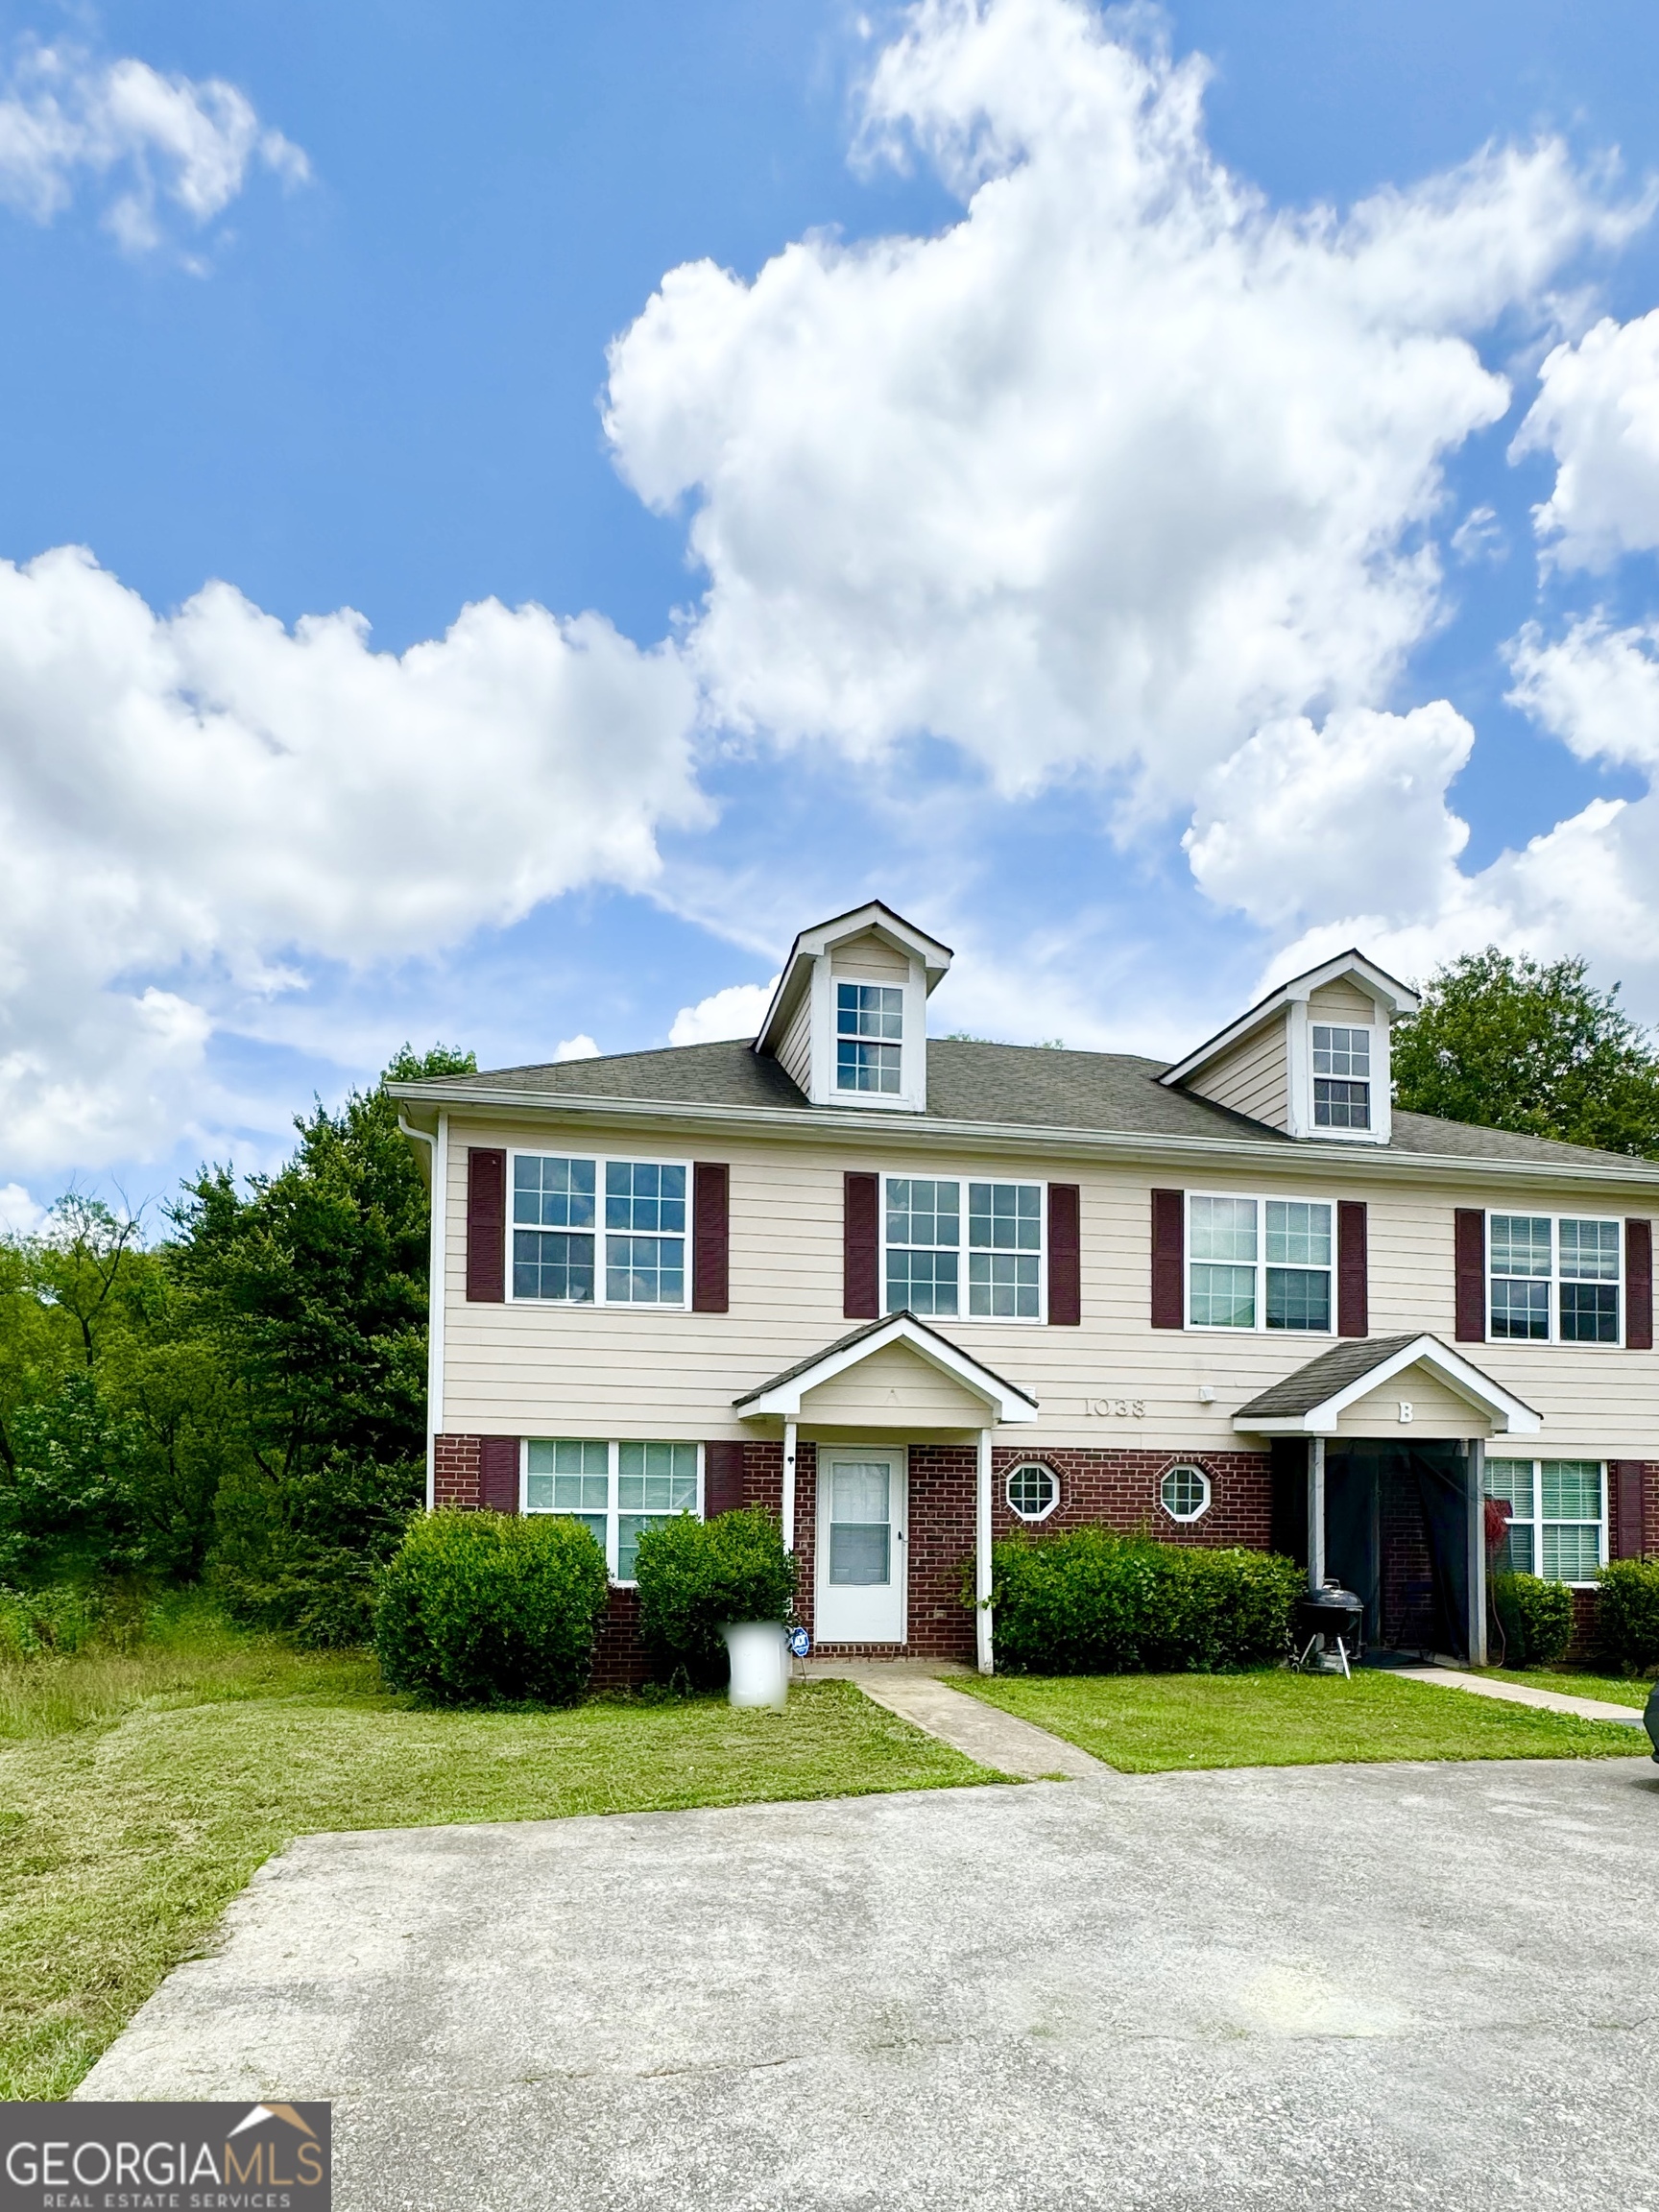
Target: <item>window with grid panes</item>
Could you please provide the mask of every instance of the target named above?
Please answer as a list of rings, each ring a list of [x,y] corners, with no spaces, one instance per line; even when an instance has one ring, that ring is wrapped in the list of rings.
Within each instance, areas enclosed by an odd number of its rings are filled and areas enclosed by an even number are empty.
[[[1489,1335],[1496,1340],[1621,1343],[1622,1230],[1619,1220],[1492,1213],[1488,1217]]]
[[[1368,1130],[1370,1126],[1370,1062],[1371,1031],[1367,1028],[1316,1023],[1311,1025],[1315,1126],[1328,1128]]]
[[[1488,1458],[1485,1471],[1485,1496],[1509,1505],[1510,1513],[1505,1541],[1497,1562],[1500,1569],[1537,1575],[1551,1581],[1589,1585],[1605,1560],[1605,1464],[1598,1461]]]
[[[1043,1310],[1044,1189],[1042,1185],[891,1176],[884,1179],[884,1295],[886,1311],[909,1310],[921,1316],[994,1318],[1039,1321]]]
[[[892,1094],[902,1091],[902,988],[839,981],[836,987],[836,1082],[838,1090]]]
[[[1327,1202],[1194,1195],[1188,1199],[1188,1319],[1190,1326],[1330,1334],[1332,1326],[1333,1207]]]
[[[639,1537],[645,1529],[677,1514],[699,1511],[699,1447],[695,1442],[548,1439],[529,1441],[525,1455],[525,1511],[558,1514],[580,1520],[598,1543],[613,1579],[626,1583],[634,1580]]]
[[[515,1300],[685,1307],[685,1245],[687,1223],[687,1168],[681,1164],[515,1153],[512,1177],[512,1290]]]

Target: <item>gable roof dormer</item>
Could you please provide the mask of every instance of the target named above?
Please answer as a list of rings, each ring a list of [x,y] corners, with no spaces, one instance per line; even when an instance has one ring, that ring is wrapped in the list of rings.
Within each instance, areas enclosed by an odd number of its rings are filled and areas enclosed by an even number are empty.
[[[1419,995],[1353,949],[1285,983],[1158,1078],[1165,1087],[1184,1089],[1298,1138],[1355,1143],[1387,1144],[1391,1132],[1390,1036],[1393,1021],[1420,1006]]]
[[[949,969],[953,952],[879,902],[872,902],[797,935],[753,1050],[776,1059],[811,1103],[923,1113],[926,1106],[926,1000]]]

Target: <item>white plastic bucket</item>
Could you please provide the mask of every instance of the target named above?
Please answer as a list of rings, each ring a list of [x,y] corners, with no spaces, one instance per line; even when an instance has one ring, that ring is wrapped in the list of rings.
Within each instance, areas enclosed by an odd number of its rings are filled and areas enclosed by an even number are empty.
[[[731,1675],[729,1701],[733,1708],[770,1707],[781,1711],[786,1706],[788,1669],[787,1632],[780,1623],[728,1623],[720,1629],[730,1654]]]

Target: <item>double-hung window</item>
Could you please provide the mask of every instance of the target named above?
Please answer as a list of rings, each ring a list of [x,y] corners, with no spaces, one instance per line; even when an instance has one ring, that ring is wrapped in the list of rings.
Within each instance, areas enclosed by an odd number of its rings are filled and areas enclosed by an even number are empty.
[[[684,1308],[685,1304],[685,1256],[688,1170],[685,1164],[516,1152],[512,1157],[512,1295],[515,1300]]]
[[[1493,1213],[1488,1215],[1489,1330],[1492,1339],[1619,1344],[1622,1340],[1622,1226],[1618,1220]]]
[[[1044,1313],[1044,1185],[890,1176],[884,1180],[885,1310],[929,1316],[1041,1320]]]
[[[1594,1460],[1550,1460],[1488,1458],[1485,1470],[1485,1495],[1510,1506],[1510,1516],[1505,1543],[1497,1562],[1500,1568],[1538,1575],[1549,1581],[1592,1584],[1606,1553],[1606,1483],[1604,1463]]]
[[[1315,1023],[1311,1025],[1314,1123],[1317,1128],[1370,1130],[1371,1029]]]
[[[700,1447],[693,1442],[552,1439],[528,1441],[525,1446],[524,1504],[526,1513],[565,1515],[582,1522],[603,1552],[612,1577],[624,1584],[634,1581],[639,1537],[644,1530],[680,1513],[700,1513]]]
[[[898,1095],[901,1092],[904,991],[899,987],[839,981],[836,986],[836,1088],[841,1091]]]
[[[1328,1202],[1192,1194],[1188,1199],[1188,1321],[1190,1327],[1331,1333],[1333,1311],[1333,1206]]]

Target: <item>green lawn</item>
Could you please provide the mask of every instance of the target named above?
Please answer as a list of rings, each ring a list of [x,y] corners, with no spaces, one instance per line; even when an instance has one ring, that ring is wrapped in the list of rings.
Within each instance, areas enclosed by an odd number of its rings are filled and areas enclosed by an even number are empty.
[[[1584,1672],[1575,1670],[1548,1668],[1519,1671],[1493,1668],[1480,1671],[1493,1678],[1576,1696],[1631,1706],[1639,1710],[1644,1707],[1654,1685],[1652,1680]]]
[[[0,2098],[61,2099],[172,1966],[202,1947],[224,1907],[265,1858],[299,1832],[559,1816],[944,1787],[1000,1779],[834,1681],[795,1688],[786,1714],[733,1713],[718,1698],[656,1704],[606,1698],[559,1714],[420,1713],[382,1693],[371,1660],[297,1653],[279,1644],[200,1625],[174,1647],[0,1666]]]
[[[953,1677],[951,1685],[1032,1721],[1124,1771],[1347,1762],[1630,1756],[1650,1749],[1644,1732],[1614,1722],[1586,1721],[1397,1678],[1384,1671],[1359,1671],[1351,1680],[1273,1670],[1231,1675],[1166,1675]]]

